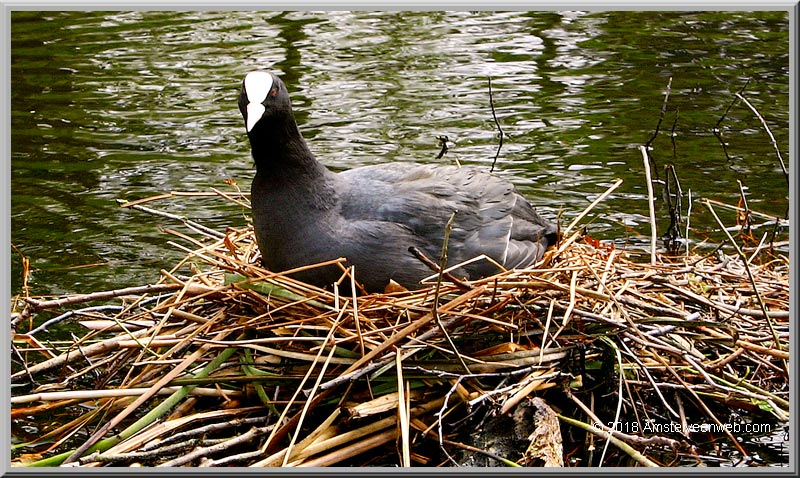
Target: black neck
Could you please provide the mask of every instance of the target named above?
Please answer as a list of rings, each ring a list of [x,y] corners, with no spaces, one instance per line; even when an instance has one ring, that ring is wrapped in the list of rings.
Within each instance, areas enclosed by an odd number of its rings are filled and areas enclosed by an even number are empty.
[[[308,147],[292,116],[282,121],[269,121],[262,119],[248,135],[250,140],[252,153],[258,174],[262,175],[279,174],[283,175],[290,171],[294,174],[309,175],[323,174],[324,166],[317,161]]]

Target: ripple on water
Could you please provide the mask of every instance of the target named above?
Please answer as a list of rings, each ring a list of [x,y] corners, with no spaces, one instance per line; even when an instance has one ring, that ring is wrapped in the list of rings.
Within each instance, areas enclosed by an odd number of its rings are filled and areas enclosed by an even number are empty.
[[[747,187],[748,200],[768,213],[783,215],[787,202],[786,183],[760,123],[746,107],[733,107],[721,127],[731,158],[727,159],[711,130],[747,77],[754,78],[745,93],[768,121],[784,154],[788,159],[788,21],[771,12],[349,12],[119,11],[107,12],[15,12],[12,18],[12,243],[36,262],[39,291],[103,289],[106,281],[133,281],[152,270],[151,259],[168,267],[183,254],[169,249],[157,227],[166,223],[117,207],[116,198],[132,199],[171,190],[210,190],[233,178],[246,191],[254,171],[236,102],[243,74],[255,68],[271,68],[284,78],[292,94],[297,120],[316,154],[329,166],[340,169],[389,161],[433,161],[440,148],[436,136],[450,137],[450,152],[440,161],[491,166],[500,140],[489,103],[488,78],[492,78],[494,109],[505,135],[496,172],[514,181],[543,211],[568,223],[620,176],[625,183],[596,209],[590,232],[597,237],[635,243],[639,233],[646,238],[647,199],[638,146],[651,137],[658,119],[668,77],[673,77],[669,106],[653,149],[654,174],[662,174],[665,163],[675,163],[684,191],[733,203],[738,200],[737,178]],[[173,202],[167,206],[214,224],[244,223],[242,211],[210,201]],[[67,267],[117,260],[126,264],[93,271]],[[696,208],[691,225],[702,228],[714,221]],[[19,288],[19,268],[14,269],[11,289]],[[677,112],[674,153],[670,136]],[[668,217],[659,199],[658,218]]]

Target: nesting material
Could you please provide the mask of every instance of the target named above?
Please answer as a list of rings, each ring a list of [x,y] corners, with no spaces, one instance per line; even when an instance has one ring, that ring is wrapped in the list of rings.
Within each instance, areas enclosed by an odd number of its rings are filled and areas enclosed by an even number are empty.
[[[189,232],[174,232],[187,256],[154,285],[55,299],[17,297],[11,307],[15,316],[12,427],[35,427],[39,433],[14,451],[13,466],[285,466],[378,465],[449,466],[465,453],[486,456],[492,466],[531,464],[545,452],[575,466],[588,465],[586,452],[570,449],[537,450],[535,440],[503,454],[464,442],[465,429],[476,435],[532,399],[560,422],[562,436],[577,436],[597,455],[607,452],[605,465],[658,466],[703,462],[708,451],[698,447],[707,433],[695,425],[722,426],[713,435],[730,452],[748,453],[728,424],[731,410],[779,427],[789,416],[789,258],[761,246],[757,254],[741,256],[732,251],[659,257],[648,263],[570,230],[535,268],[507,271],[479,280],[454,283],[435,275],[426,289],[354,296],[317,288],[260,268],[252,228],[211,231],[176,215]],[[45,329],[33,325],[58,317],[85,325],[85,333],[70,340],[53,340]],[[534,438],[542,424],[532,423],[517,435]],[[345,266],[341,260],[342,281],[358,280]],[[124,205],[148,210],[141,201]]]

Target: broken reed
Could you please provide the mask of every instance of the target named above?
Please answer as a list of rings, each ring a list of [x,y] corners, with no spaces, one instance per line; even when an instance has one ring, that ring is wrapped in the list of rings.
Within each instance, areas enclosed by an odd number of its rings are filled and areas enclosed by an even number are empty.
[[[788,258],[761,247],[751,254],[662,257],[645,264],[631,260],[626,253],[574,233],[584,212],[565,229],[565,237],[537,268],[510,271],[466,283],[441,282],[421,290],[356,296],[323,290],[260,268],[252,228],[212,231],[186,219],[142,205],[172,193],[126,205],[184,223],[191,234],[169,231],[191,246],[171,243],[188,254],[156,284],[49,300],[25,297],[15,301],[14,322],[18,332],[48,309],[63,312],[52,320],[77,320],[90,330],[82,337],[59,343],[43,339],[44,326],[15,333],[12,418],[38,425],[43,433],[17,449],[35,449],[37,454],[16,456],[14,465],[47,466],[193,465],[312,466],[369,463],[369,450],[393,441],[402,442],[401,464],[451,463],[454,449],[486,454],[501,464],[527,463],[533,455],[501,457],[459,441],[463,415],[506,415],[535,395],[560,406],[560,420],[610,442],[632,465],[665,465],[670,452],[702,460],[702,451],[691,444],[697,435],[625,434],[614,428],[621,421],[640,422],[657,415],[685,425],[696,419],[724,427],[730,408],[779,422],[788,421]],[[606,383],[614,407],[596,406],[591,387]],[[746,456],[748,452],[728,430],[722,439]],[[73,418],[51,429],[43,422],[54,414]],[[352,280],[342,261],[331,261],[341,267],[344,280]],[[58,383],[59,387],[36,386],[42,382]]]

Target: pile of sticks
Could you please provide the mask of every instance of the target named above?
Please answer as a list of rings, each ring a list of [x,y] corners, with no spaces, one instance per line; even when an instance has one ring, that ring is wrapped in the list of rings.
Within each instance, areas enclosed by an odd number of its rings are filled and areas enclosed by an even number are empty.
[[[124,205],[182,222],[189,232],[168,231],[180,238],[187,256],[153,284],[53,299],[16,296],[12,305],[13,326],[12,421],[18,443],[14,448],[14,466],[433,466],[461,464],[468,455],[485,456],[491,466],[543,465],[554,466],[618,465],[661,466],[701,462],[718,447],[749,455],[729,423],[731,410],[778,427],[789,419],[789,258],[762,246],[748,256],[739,246],[676,256],[659,255],[644,263],[578,232],[578,224],[588,210],[564,229],[561,242],[535,267],[456,284],[434,273],[429,285],[421,290],[359,295],[318,288],[261,268],[251,227],[216,232],[189,220],[150,208],[145,203],[181,195],[169,194]],[[499,420],[513,420],[518,449],[500,451],[470,440]],[[68,321],[83,336],[50,334]],[[341,259],[342,281],[358,281]],[[535,419],[524,420],[522,409],[535,409]],[[214,192],[240,204],[245,198]]]

